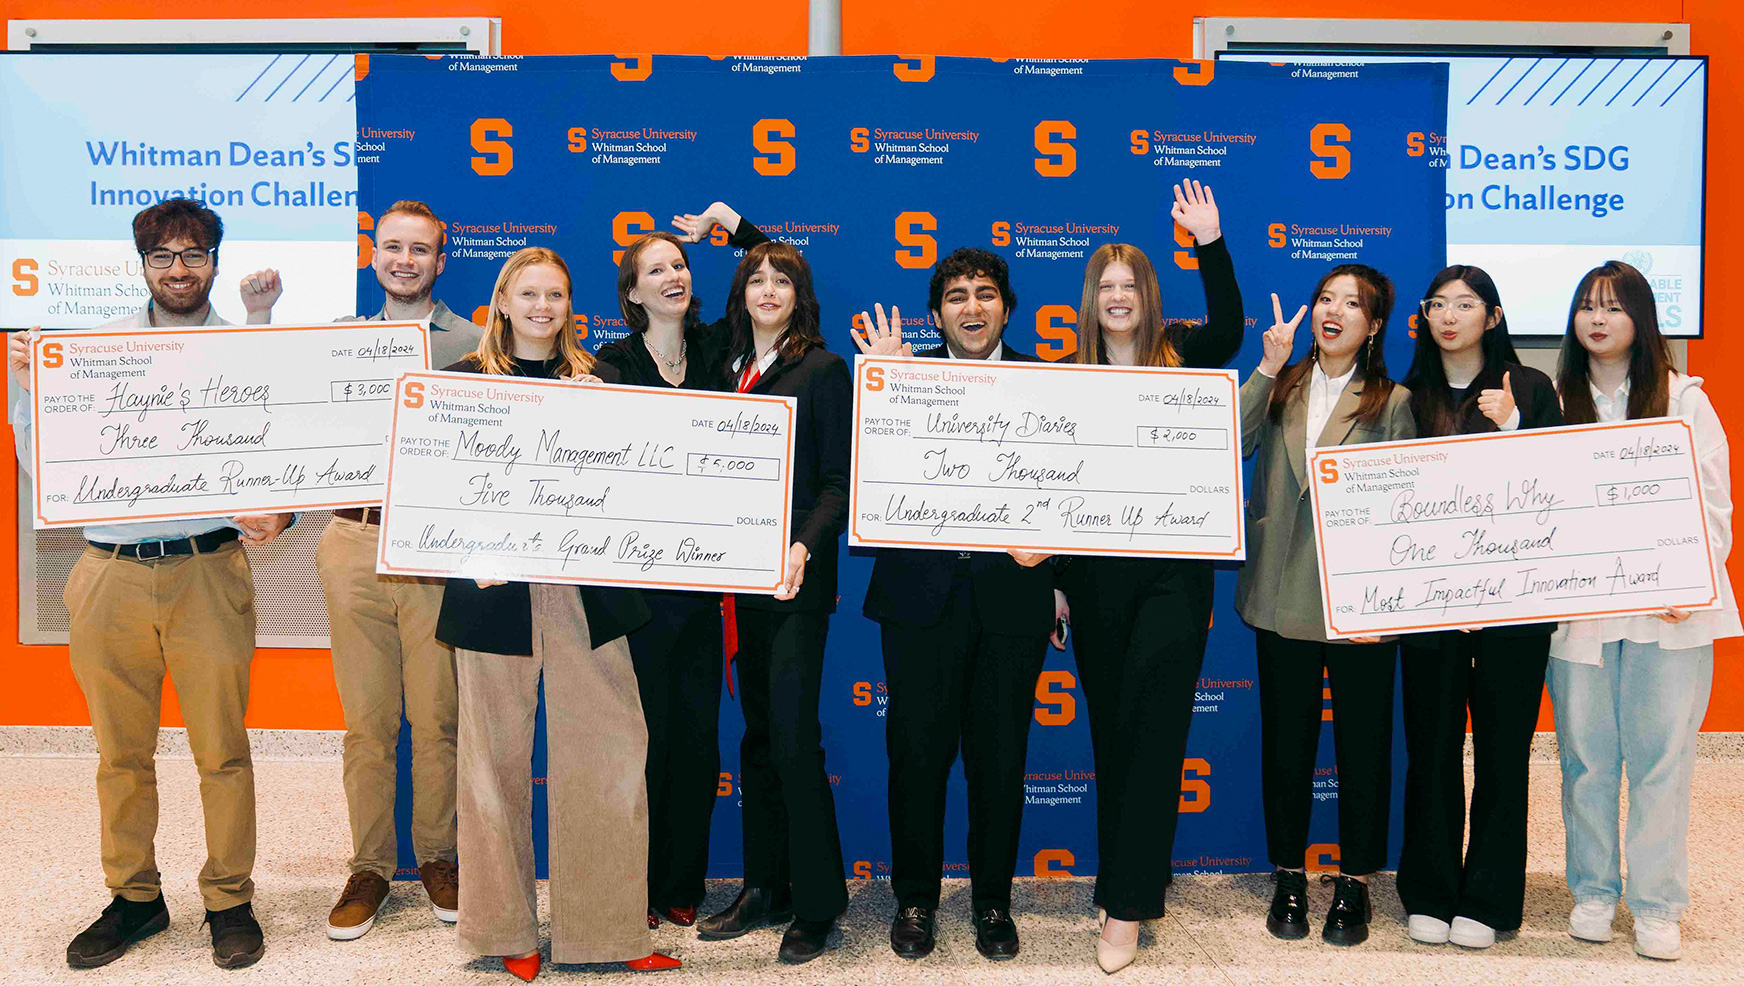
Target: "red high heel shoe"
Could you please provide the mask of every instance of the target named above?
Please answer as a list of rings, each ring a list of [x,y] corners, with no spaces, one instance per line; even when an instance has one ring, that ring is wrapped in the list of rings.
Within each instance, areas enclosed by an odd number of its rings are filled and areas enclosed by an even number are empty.
[[[530,982],[538,975],[541,967],[541,954],[536,952],[529,956],[521,957],[503,957],[502,961],[505,969],[523,981]]]
[[[642,958],[625,961],[624,965],[630,970],[639,972],[658,971],[677,969],[682,967],[682,961],[659,952],[655,952]]]

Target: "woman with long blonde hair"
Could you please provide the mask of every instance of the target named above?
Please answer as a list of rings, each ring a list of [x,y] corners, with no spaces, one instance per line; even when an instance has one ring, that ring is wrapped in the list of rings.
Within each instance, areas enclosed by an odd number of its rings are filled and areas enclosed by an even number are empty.
[[[1073,616],[1078,633],[1074,652],[1088,705],[1098,790],[1097,822],[1100,858],[1094,899],[1106,915],[1097,946],[1098,963],[1112,973],[1135,959],[1139,921],[1162,918],[1179,803],[1179,780],[1195,693],[1205,651],[1213,593],[1213,573],[1210,561],[1085,556],[1066,565],[1055,601],[1060,616]],[[1245,329],[1242,300],[1210,187],[1189,180],[1176,186],[1173,219],[1194,236],[1208,313],[1203,324],[1165,321],[1156,271],[1142,249],[1125,243],[1105,244],[1095,251],[1086,267],[1079,313],[1078,363],[1151,367],[1220,367],[1239,350]]]
[[[649,608],[635,589],[449,579],[435,636],[455,649],[459,699],[457,750],[458,851],[468,865],[458,924],[460,946],[477,954],[503,956],[504,968],[525,981],[537,975],[540,965],[531,814],[533,780],[530,769],[541,683],[546,697],[547,775],[552,961],[562,963],[622,962],[636,970],[677,968],[679,961],[651,951],[647,910],[648,805],[644,771],[648,738],[626,636],[649,620]],[[617,381],[616,371],[582,351],[575,329],[568,266],[550,249],[529,247],[508,258],[497,278],[479,348],[448,371],[602,383]]]

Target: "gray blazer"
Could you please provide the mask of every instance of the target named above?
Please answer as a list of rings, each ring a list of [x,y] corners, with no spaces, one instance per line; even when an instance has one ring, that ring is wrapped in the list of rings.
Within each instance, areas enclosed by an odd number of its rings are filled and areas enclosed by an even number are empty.
[[[1257,453],[1246,509],[1247,557],[1238,575],[1235,604],[1238,613],[1248,625],[1297,640],[1326,641],[1320,579],[1306,464],[1307,385],[1300,382],[1285,404],[1281,424],[1271,421],[1267,412],[1275,380],[1255,371],[1239,388],[1244,456]],[[1357,423],[1353,416],[1361,397],[1363,382],[1359,372],[1347,384],[1315,445],[1325,447],[1410,439],[1417,435],[1406,388],[1395,385],[1383,413],[1371,424]]]

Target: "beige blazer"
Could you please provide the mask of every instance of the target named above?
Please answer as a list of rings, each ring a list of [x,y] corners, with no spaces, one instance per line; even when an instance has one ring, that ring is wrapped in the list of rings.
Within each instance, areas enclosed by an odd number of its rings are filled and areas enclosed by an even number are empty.
[[[1319,569],[1306,467],[1307,378],[1297,385],[1285,405],[1281,423],[1271,421],[1267,412],[1275,380],[1256,371],[1241,385],[1240,396],[1244,456],[1257,453],[1246,509],[1247,557],[1238,575],[1235,604],[1238,613],[1247,624],[1297,640],[1326,641]],[[1383,412],[1371,423],[1359,423],[1353,418],[1364,386],[1360,371],[1347,383],[1316,443],[1316,448],[1410,439],[1417,435],[1406,388],[1395,385]]]

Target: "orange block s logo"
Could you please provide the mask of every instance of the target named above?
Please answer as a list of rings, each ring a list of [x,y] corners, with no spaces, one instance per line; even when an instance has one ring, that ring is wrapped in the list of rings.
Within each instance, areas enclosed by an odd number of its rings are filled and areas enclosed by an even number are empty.
[[[650,213],[635,211],[625,211],[617,214],[613,221],[613,242],[620,247],[626,247],[632,244],[639,238],[655,229],[655,222]],[[615,266],[621,262],[624,250],[620,249],[612,252],[612,262]]]
[[[587,150],[587,127],[582,126],[568,128],[568,150],[573,153],[580,153]]]
[[[1322,483],[1331,484],[1339,481],[1339,474],[1336,460],[1330,456],[1321,460],[1319,468],[1319,472]]]
[[[878,392],[884,390],[884,368],[878,366],[868,367],[866,376],[867,384],[866,389],[870,392]],[[856,704],[869,704],[871,698],[868,693],[866,702],[859,702],[859,685],[868,683],[856,683]]]
[[[791,121],[784,119],[763,119],[754,124],[752,134],[752,144],[763,156],[753,156],[753,166],[757,173],[766,176],[786,176],[796,168],[796,147],[785,140],[773,139],[779,137],[790,139],[796,137],[796,128]]]
[[[1208,761],[1200,758],[1187,758],[1183,762],[1179,811],[1185,813],[1196,813],[1205,811],[1211,803],[1211,789],[1208,781],[1202,779],[1212,774]]]
[[[869,129],[864,127],[857,127],[850,130],[850,148],[855,153],[865,153],[870,149],[869,136]]]
[[[622,60],[611,63],[610,71],[612,76],[619,81],[630,82],[644,81],[650,77],[652,70],[652,58],[650,54],[617,55]]]
[[[893,72],[898,79],[905,82],[927,82],[933,77],[935,69],[935,57],[931,55],[904,56],[893,64]]]
[[[870,861],[862,860],[856,860],[853,864],[853,874],[856,879],[870,879],[872,876],[872,869]]]
[[[1041,121],[1034,129],[1034,147],[1041,156],[1034,159],[1034,166],[1037,173],[1045,177],[1065,177],[1074,173],[1076,166],[1076,148],[1069,141],[1076,138],[1076,127],[1068,121]]]
[[[60,368],[63,364],[62,344],[58,342],[43,342],[40,349],[43,360],[43,367],[50,369]]]
[[[1066,867],[1075,864],[1075,856],[1067,849],[1045,849],[1036,853],[1034,860],[1034,875],[1038,878],[1064,878],[1074,876]]]
[[[1412,132],[1407,135],[1407,155],[1413,157],[1422,157],[1425,152],[1425,135],[1421,132]]]
[[[1281,248],[1287,245],[1286,225],[1282,223],[1270,223],[1267,229],[1268,237],[1268,245],[1274,248]]]
[[[1009,245],[1011,241],[1011,223],[1003,220],[994,222],[991,227],[991,239],[992,245],[999,246]]]
[[[424,398],[425,384],[420,381],[409,381],[405,388],[403,406],[412,409],[421,408],[424,404]]]
[[[1308,846],[1306,852],[1306,862],[1305,869],[1309,871],[1332,871],[1337,870],[1340,859],[1340,851],[1337,843],[1321,843]]]
[[[1136,129],[1130,132],[1131,146],[1131,153],[1135,155],[1142,155],[1148,153],[1150,149],[1149,135],[1148,131],[1141,129]]]
[[[1196,244],[1192,234],[1184,227],[1177,223],[1174,227],[1174,236],[1177,246],[1182,248],[1174,252],[1174,263],[1183,270],[1198,270],[1199,262],[1192,252]]]
[[[871,684],[867,681],[854,682],[852,688],[853,704],[862,707],[870,705],[872,701]]]
[[[717,797],[728,797],[732,795],[733,791],[732,773],[728,772],[721,772],[718,777],[717,790]]]
[[[513,136],[513,130],[509,122],[501,118],[482,118],[474,120],[470,130],[472,148],[483,156],[471,157],[471,168],[480,176],[501,176],[509,173],[513,166],[513,150],[508,141],[494,138]]]
[[[1201,86],[1207,85],[1213,80],[1215,63],[1211,61],[1190,61],[1173,69],[1173,77],[1180,85]]]
[[[1069,724],[1075,719],[1076,697],[1068,690],[1076,686],[1076,680],[1069,671],[1044,671],[1038,678],[1035,695],[1038,706],[1034,713],[1035,721],[1043,725],[1053,726]]]
[[[937,260],[937,242],[935,238],[921,231],[937,231],[937,221],[930,212],[908,211],[899,214],[895,219],[894,234],[896,241],[906,248],[895,251],[895,262],[904,269],[924,269],[929,267]]]
[[[1050,362],[1058,361],[1074,354],[1078,348],[1078,336],[1076,330],[1077,310],[1070,305],[1053,304],[1037,307],[1035,325],[1037,335],[1044,341],[1037,346],[1037,355]]]
[[[21,297],[31,297],[37,294],[40,286],[39,279],[34,272],[38,270],[38,261],[28,258],[20,258],[15,260],[12,266],[13,279],[12,293]]]
[[[1322,179],[1342,179],[1350,173],[1351,159],[1349,149],[1342,144],[1351,140],[1351,132],[1347,126],[1337,123],[1322,123],[1313,127],[1310,133],[1310,148],[1316,159],[1310,162],[1310,170],[1314,177]]]
[[[359,211],[358,216],[358,249],[357,268],[361,270],[369,266],[372,262],[374,249],[373,241],[367,232],[373,230],[373,218],[366,213]]]

